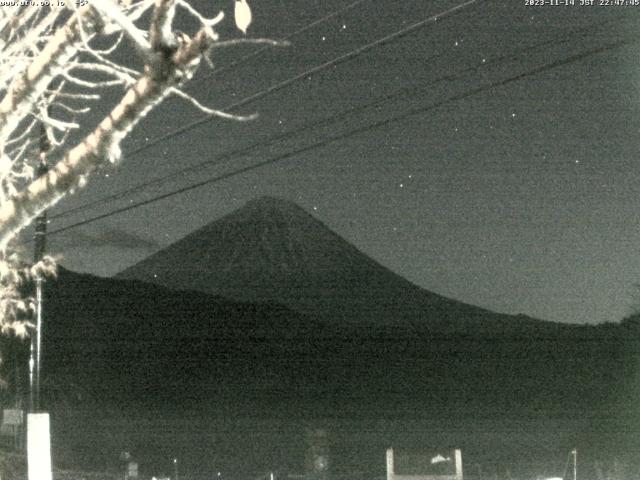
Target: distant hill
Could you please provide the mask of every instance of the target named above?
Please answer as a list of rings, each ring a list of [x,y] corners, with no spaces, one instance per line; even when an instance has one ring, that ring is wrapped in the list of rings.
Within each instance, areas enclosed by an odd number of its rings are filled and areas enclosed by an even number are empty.
[[[561,326],[547,322],[523,322],[520,332],[497,321],[468,332],[447,328],[438,332],[431,323],[351,324],[301,314],[275,303],[242,302],[193,291],[179,291],[134,280],[112,279],[81,275],[61,269],[57,279],[46,281],[43,369],[45,402],[54,414],[54,448],[72,448],[75,462],[84,455],[91,466],[101,454],[113,460],[125,443],[153,465],[154,455],[192,455],[194,465],[217,461],[205,452],[222,447],[225,461],[236,468],[269,468],[270,455],[284,455],[278,462],[295,462],[291,452],[301,448],[292,426],[330,418],[344,445],[343,465],[369,461],[369,455],[378,454],[387,442],[423,443],[426,431],[430,442],[463,445],[469,453],[512,439],[522,448],[539,447],[536,438],[543,434],[545,448],[580,441],[592,446],[632,433],[639,423],[637,409],[639,351],[638,322],[594,327]],[[287,446],[268,454],[279,435],[288,435]],[[251,428],[277,429],[267,437]],[[362,450],[358,457],[349,457],[350,447]],[[266,419],[277,426],[257,428]],[[224,431],[223,445],[212,443]],[[16,365],[5,361],[4,368],[12,371]]]

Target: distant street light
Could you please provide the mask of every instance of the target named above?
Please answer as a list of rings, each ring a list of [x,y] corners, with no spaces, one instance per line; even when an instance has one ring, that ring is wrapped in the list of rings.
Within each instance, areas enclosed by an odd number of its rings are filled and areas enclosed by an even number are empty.
[[[173,459],[174,471],[174,480],[179,480],[178,473],[178,459],[176,458]]]

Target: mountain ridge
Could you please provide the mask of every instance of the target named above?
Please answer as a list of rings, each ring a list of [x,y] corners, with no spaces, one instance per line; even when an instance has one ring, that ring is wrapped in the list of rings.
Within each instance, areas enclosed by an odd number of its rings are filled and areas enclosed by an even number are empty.
[[[366,255],[295,203],[274,197],[261,197],[248,202],[241,208],[213,221],[116,275],[115,278],[136,279],[177,289],[197,290],[239,300],[277,302],[305,314],[331,317],[341,322],[350,321],[386,323],[421,321],[427,318],[432,321],[455,312],[459,317],[480,319],[499,315],[519,321],[543,321],[520,315],[497,314],[486,309],[452,299],[419,287]]]

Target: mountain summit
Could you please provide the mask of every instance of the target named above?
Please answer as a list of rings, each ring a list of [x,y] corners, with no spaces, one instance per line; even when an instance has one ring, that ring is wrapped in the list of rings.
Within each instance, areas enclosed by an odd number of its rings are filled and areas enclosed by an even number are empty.
[[[508,320],[516,317],[500,315],[446,298],[418,287],[371,259],[294,203],[278,198],[262,197],[249,202],[239,209],[193,232],[182,239],[118,274],[119,278],[140,280],[175,289],[200,291],[242,301],[277,302],[302,313],[344,322],[370,322],[390,325],[412,321],[449,324],[454,320],[459,323],[469,320]]]

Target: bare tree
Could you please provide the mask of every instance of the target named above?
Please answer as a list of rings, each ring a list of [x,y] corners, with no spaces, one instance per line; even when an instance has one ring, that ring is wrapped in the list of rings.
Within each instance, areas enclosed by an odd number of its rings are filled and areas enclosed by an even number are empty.
[[[223,20],[224,12],[210,19],[203,16],[185,0],[97,0],[93,3],[71,0],[52,0],[49,6],[22,5],[21,1],[0,10],[0,329],[21,335],[26,333],[26,319],[33,307],[32,299],[25,295],[20,285],[25,279],[53,270],[54,262],[48,257],[34,266],[25,266],[16,246],[16,237],[37,215],[76,188],[84,186],[89,175],[101,166],[116,163],[121,159],[121,142],[147,113],[170,95],[177,95],[208,114],[241,120],[249,118],[229,115],[206,107],[179,88],[194,75],[213,47],[235,43],[220,41],[215,28]],[[122,88],[123,94],[108,115],[83,137],[71,132],[82,132],[90,104],[101,99],[101,89]],[[34,180],[39,129],[45,130],[51,148],[46,155],[54,161],[48,173]],[[113,60],[113,52],[127,42],[136,50],[140,69]],[[236,0],[235,17],[237,27],[245,32],[251,21],[251,12],[245,0]],[[176,15],[187,15],[199,25],[192,35],[176,31],[173,26]]]

